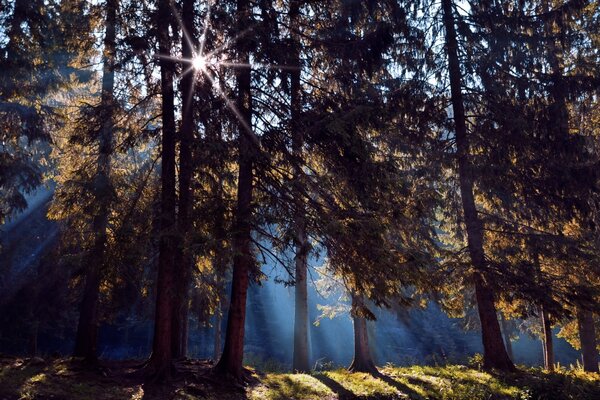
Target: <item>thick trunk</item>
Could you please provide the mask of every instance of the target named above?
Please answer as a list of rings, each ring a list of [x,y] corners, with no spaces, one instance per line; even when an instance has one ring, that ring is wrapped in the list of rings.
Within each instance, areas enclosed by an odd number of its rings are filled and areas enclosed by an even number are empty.
[[[102,124],[98,139],[98,149],[99,153],[95,181],[95,197],[99,204],[99,212],[93,219],[94,242],[90,251],[86,269],[84,290],[81,304],[75,343],[74,356],[83,358],[88,361],[93,362],[97,360],[97,342],[99,295],[105,260],[105,249],[107,242],[107,235],[110,195],[110,166],[112,150],[114,115],[114,70],[116,50],[116,20],[119,4],[119,0],[108,0],[106,6],[106,31],[104,41],[103,76],[102,80],[101,109],[101,118]]]
[[[244,328],[246,313],[247,292],[249,281],[249,273],[254,264],[251,246],[251,232],[253,181],[253,158],[256,151],[255,144],[250,138],[253,133],[248,131],[251,126],[252,109],[251,98],[251,68],[237,68],[237,74],[238,96],[237,105],[240,120],[238,125],[239,135],[238,140],[239,164],[236,213],[233,236],[233,270],[232,285],[224,347],[222,355],[215,368],[216,372],[229,376],[236,380],[242,380],[244,340]],[[251,9],[248,0],[237,0],[237,10],[238,32],[244,29],[251,24]],[[248,65],[250,61],[248,39],[244,37],[238,41],[239,64]]]
[[[442,0],[443,14],[446,36],[446,48],[447,52],[451,91],[451,97],[455,126],[455,133],[459,182],[465,223],[466,227],[469,254],[475,271],[474,277],[475,291],[481,325],[484,351],[484,367],[505,370],[514,370],[514,366],[509,357],[504,346],[495,308],[493,289],[485,279],[486,271],[486,264],[483,246],[483,227],[478,215],[475,204],[472,177],[468,159],[469,151],[464,105],[461,89],[461,77],[454,17],[452,7],[452,0]]]
[[[90,362],[95,362],[97,358],[98,306],[99,293],[101,281],[99,267],[93,264],[87,267],[84,290],[81,305],[76,335],[75,346],[73,355],[76,357],[81,357]]]
[[[188,235],[190,227],[191,189],[191,180],[193,172],[191,144],[193,140],[194,124],[194,71],[189,71],[181,78],[182,108],[182,121],[180,133],[180,163],[178,216],[177,220],[179,235],[179,242],[176,250],[174,263],[177,279],[177,292],[174,302],[172,346],[174,358],[186,357],[187,353],[188,323],[190,284],[192,265]],[[193,59],[194,25],[194,0],[186,0],[183,2],[182,19],[184,32],[181,40],[183,57],[187,59]],[[184,65],[184,69],[190,68]]]
[[[289,13],[291,30],[291,37],[293,44],[291,64],[293,68],[290,74],[291,86],[291,127],[294,179],[297,203],[295,207],[294,225],[295,249],[295,298],[294,333],[293,370],[299,372],[306,372],[310,371],[309,348],[308,307],[307,269],[308,240],[307,240],[304,206],[301,193],[302,181],[303,137],[300,122],[301,114],[300,49],[299,36],[297,31],[299,28],[300,0],[291,0]]]
[[[354,336],[354,357],[349,369],[351,372],[361,372],[376,373],[378,372],[372,357],[370,350],[367,326],[367,320],[363,317],[354,314],[363,303],[363,298],[352,294],[352,300]]]
[[[577,317],[583,364],[584,370],[588,372],[599,372],[599,364],[598,351],[596,345],[596,335],[593,314],[591,311],[578,308],[577,311]]]
[[[553,347],[552,324],[550,318],[547,312],[541,306],[541,321],[543,332],[544,367],[548,371],[554,371],[554,354]]]
[[[161,188],[160,233],[156,303],[153,350],[148,367],[151,374],[158,378],[164,377],[170,374],[172,362],[172,320],[175,290],[174,254],[176,249],[176,234],[175,211],[176,200],[175,183],[175,138],[174,93],[173,85],[174,67],[171,61],[165,58],[160,58],[161,75],[162,113]],[[158,7],[158,29],[159,50],[161,54],[166,55],[170,54],[169,22],[172,18],[169,0],[160,0]]]
[[[510,338],[512,329],[507,321],[504,317],[505,316],[501,315],[501,328],[505,343],[506,350],[508,355],[510,359],[514,362],[514,359],[512,347],[512,343]]]

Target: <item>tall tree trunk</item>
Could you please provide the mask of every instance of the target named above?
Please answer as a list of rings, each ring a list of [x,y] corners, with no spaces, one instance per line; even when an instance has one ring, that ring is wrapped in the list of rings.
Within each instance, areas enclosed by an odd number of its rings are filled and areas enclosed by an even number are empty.
[[[544,347],[544,366],[547,371],[554,371],[554,356],[553,345],[552,326],[550,318],[547,312],[545,311],[543,305],[541,308],[541,322],[543,331],[544,341],[543,339]]]
[[[362,297],[352,294],[352,313],[354,333],[354,358],[348,370],[354,372],[366,372],[376,374],[378,372],[372,357],[369,344],[367,325],[367,321],[366,318],[359,316],[356,313],[359,308],[363,306],[363,301]]]
[[[101,103],[100,107],[102,124],[98,139],[98,147],[99,153],[94,185],[95,197],[99,204],[99,210],[93,221],[94,241],[88,256],[83,296],[81,304],[75,343],[74,356],[81,357],[90,362],[96,362],[97,356],[98,308],[100,288],[105,260],[105,249],[107,242],[107,233],[110,202],[110,168],[112,149],[114,117],[114,71],[116,51],[116,18],[119,6],[119,0],[108,0],[106,4],[106,29],[104,41],[103,68]]]
[[[457,159],[459,180],[465,224],[466,228],[469,254],[475,270],[474,278],[475,292],[481,326],[484,351],[484,367],[510,371],[515,369],[505,349],[497,317],[493,289],[486,280],[486,263],[483,245],[483,227],[478,215],[474,199],[472,174],[469,162],[469,148],[463,98],[461,88],[461,73],[458,55],[458,44],[456,34],[452,0],[442,0],[443,16],[446,33],[446,44],[451,90],[451,97],[455,126],[455,135],[457,150]]]
[[[221,310],[222,306],[222,301],[219,301],[218,308],[217,312],[215,313],[214,332],[213,360],[218,360],[221,355],[222,339],[221,341],[222,331],[222,314]]]
[[[510,338],[512,330],[504,316],[504,315],[501,314],[501,328],[505,343],[506,350],[508,355],[510,359],[514,362],[514,359],[512,347],[512,343]]]
[[[596,345],[596,335],[592,311],[586,310],[578,306],[577,313],[577,317],[583,364],[584,370],[588,372],[600,372],[598,362],[599,362],[598,351]]]
[[[295,262],[295,300],[294,333],[293,370],[299,372],[306,372],[310,371],[309,348],[307,265],[308,241],[306,231],[304,204],[302,200],[302,186],[303,136],[300,123],[302,109],[301,98],[301,87],[300,76],[301,72],[299,28],[300,0],[291,0],[289,12],[292,45],[292,56],[291,62],[292,70],[290,74],[291,82],[291,124],[292,148],[294,168],[294,183],[297,201],[294,208],[295,214],[294,218]]]
[[[253,186],[253,159],[256,151],[255,144],[251,139],[253,133],[248,131],[251,127],[252,108],[251,85],[251,69],[247,67],[237,68],[238,99],[236,104],[240,120],[238,125],[239,135],[238,139],[239,165],[238,177],[237,202],[233,236],[233,268],[232,285],[224,348],[221,358],[215,368],[216,372],[229,376],[236,380],[243,380],[244,325],[245,324],[247,292],[249,281],[249,273],[254,264],[254,260],[251,247],[251,229]],[[251,24],[251,8],[248,0],[237,0],[237,29],[239,33]],[[237,43],[239,63],[243,65],[249,65],[249,40],[244,36]]]
[[[190,217],[191,199],[191,182],[193,171],[191,144],[193,140],[194,128],[194,71],[189,71],[181,78],[182,108],[182,122],[180,132],[179,204],[177,220],[179,237],[179,242],[175,252],[174,266],[176,270],[177,282],[177,290],[174,302],[172,345],[173,358],[181,358],[187,356],[189,300],[190,290],[190,282],[192,270],[192,256],[189,250],[189,232],[191,225]],[[181,38],[183,58],[192,59],[194,55],[193,45],[194,41],[194,0],[184,0],[182,11],[183,32]],[[184,66],[185,70],[190,66]]]
[[[160,232],[156,303],[153,350],[147,366],[151,375],[158,379],[170,376],[172,361],[172,317],[174,310],[175,283],[174,256],[176,248],[176,229],[175,152],[175,140],[174,91],[173,86],[174,66],[172,62],[165,58],[160,58],[161,75],[162,111],[161,187]],[[169,0],[159,0],[158,7],[158,31],[159,51],[161,55],[170,55],[171,41],[169,35],[169,22],[172,18]]]

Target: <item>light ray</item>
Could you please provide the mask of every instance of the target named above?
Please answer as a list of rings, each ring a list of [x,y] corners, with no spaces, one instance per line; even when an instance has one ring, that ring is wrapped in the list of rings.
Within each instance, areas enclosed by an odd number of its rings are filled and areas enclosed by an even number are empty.
[[[219,62],[219,65],[226,66],[234,68],[241,68],[264,69],[270,69],[291,70],[300,70],[300,67],[281,65],[272,64],[250,63],[237,63],[222,61],[224,62]]]
[[[245,120],[244,116],[240,112],[235,105],[232,100],[230,100],[220,86],[209,74],[205,74],[205,75],[216,89],[217,93],[222,97],[225,102],[227,107],[232,111],[244,129],[242,129],[243,132],[251,141],[258,148],[260,148],[260,142],[258,138],[255,134],[251,127]]]
[[[199,53],[201,57],[204,53],[204,48],[207,34],[210,22],[211,4],[210,0],[207,3],[207,8],[206,15],[204,21],[203,33],[202,34],[200,38]]]
[[[193,40],[191,36],[188,32],[178,11],[174,4],[173,0],[171,0],[170,5],[172,9],[173,14],[175,17],[182,31],[183,36],[186,41],[188,45],[191,49],[195,49],[194,48]]]
[[[211,51],[205,54],[205,57],[213,57],[218,54],[226,50],[233,44],[244,36],[246,35],[254,29],[254,26],[252,26],[248,28],[239,33],[235,36],[233,38],[229,39],[222,44]]]

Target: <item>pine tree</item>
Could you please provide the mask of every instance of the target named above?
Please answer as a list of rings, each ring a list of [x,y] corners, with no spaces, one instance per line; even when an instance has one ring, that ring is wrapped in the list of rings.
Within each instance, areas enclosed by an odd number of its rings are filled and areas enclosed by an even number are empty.
[[[161,76],[160,80],[162,99],[161,109],[162,113],[161,186],[159,256],[158,267],[155,321],[152,354],[147,366],[149,374],[157,378],[168,377],[171,373],[173,356],[172,347],[173,334],[172,323],[174,310],[175,284],[174,255],[177,243],[176,238],[175,147],[176,137],[175,133],[174,98],[174,62],[163,56],[159,61]],[[168,56],[171,50],[171,39],[169,33],[169,28],[173,19],[171,6],[169,0],[159,0],[156,16],[159,55]]]
[[[98,206],[98,213],[94,216],[92,224],[95,238],[89,253],[89,262],[85,274],[85,284],[78,323],[74,353],[75,357],[82,357],[88,361],[95,362],[97,357],[98,310],[100,286],[106,263],[107,231],[111,198],[111,186],[110,182],[111,160],[113,149],[115,71],[116,57],[116,28],[119,5],[118,0],[108,0],[105,7],[106,14],[105,21],[106,30],[103,43],[103,66],[101,100],[99,108],[100,118],[102,122],[98,136],[98,155],[97,168],[94,180],[94,196]]]
[[[243,380],[244,330],[247,292],[250,272],[254,270],[254,260],[251,247],[252,240],[251,236],[252,222],[253,176],[254,160],[257,149],[252,130],[252,105],[250,55],[250,41],[245,37],[240,37],[236,44],[238,63],[242,65],[236,72],[238,94],[236,107],[239,114],[238,133],[238,168],[237,201],[232,239],[233,253],[233,272],[231,293],[224,347],[221,357],[214,369],[219,373],[228,375],[237,380]],[[237,0],[236,20],[238,33],[242,33],[244,29],[252,23],[252,17],[250,5],[247,0]]]
[[[446,34],[446,49],[448,56],[448,67],[450,78],[451,92],[457,154],[458,173],[460,184],[460,191],[467,234],[468,247],[471,260],[475,270],[473,278],[481,327],[484,350],[484,367],[510,371],[514,369],[512,362],[508,356],[504,345],[497,317],[494,301],[494,292],[488,281],[490,276],[486,274],[486,262],[483,245],[483,227],[476,208],[473,189],[472,169],[469,164],[469,147],[464,105],[462,94],[461,71],[458,55],[458,46],[452,0],[443,0],[442,4],[444,23]]]

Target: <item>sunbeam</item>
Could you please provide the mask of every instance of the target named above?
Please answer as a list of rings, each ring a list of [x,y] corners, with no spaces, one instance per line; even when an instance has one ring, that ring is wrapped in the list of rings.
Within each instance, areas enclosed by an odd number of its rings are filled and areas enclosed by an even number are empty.
[[[218,67],[259,69],[270,70],[274,69],[283,70],[296,70],[299,68],[285,65],[253,63],[239,63],[230,61],[224,59],[218,60],[220,56],[241,38],[253,31],[254,26],[247,28],[211,51],[205,53],[206,38],[210,28],[210,2],[204,20],[204,26],[197,48],[191,35],[185,28],[181,16],[172,1],[171,3],[172,11],[186,41],[194,49],[192,58],[162,54],[156,54],[155,58],[167,59],[183,65],[188,65],[182,71],[178,78],[181,79],[184,75],[194,72],[194,78],[192,84],[201,79],[208,79],[219,96],[224,100],[225,104],[231,111],[241,125],[243,134],[247,134],[254,145],[260,146],[260,141],[250,125],[245,120],[242,116],[232,100],[228,98],[225,92],[211,75]]]

